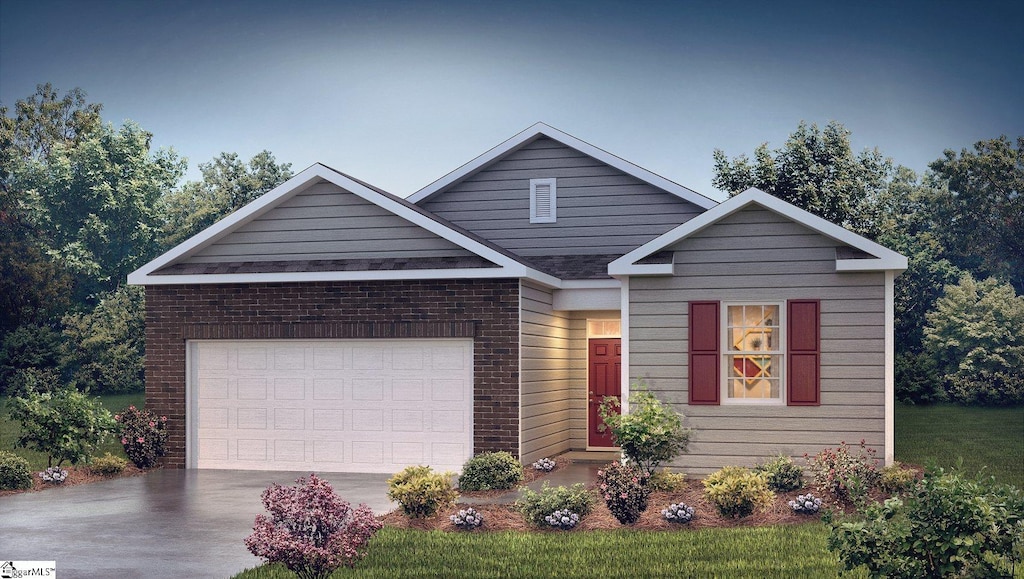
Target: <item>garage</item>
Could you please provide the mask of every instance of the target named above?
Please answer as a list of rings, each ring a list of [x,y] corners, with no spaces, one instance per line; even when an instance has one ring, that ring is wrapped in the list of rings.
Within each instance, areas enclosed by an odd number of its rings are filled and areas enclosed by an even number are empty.
[[[192,468],[338,472],[395,472],[412,464],[427,464],[438,470],[458,470],[473,451],[473,341],[469,339],[379,339],[367,340],[194,340],[187,342],[188,412],[187,465]]]

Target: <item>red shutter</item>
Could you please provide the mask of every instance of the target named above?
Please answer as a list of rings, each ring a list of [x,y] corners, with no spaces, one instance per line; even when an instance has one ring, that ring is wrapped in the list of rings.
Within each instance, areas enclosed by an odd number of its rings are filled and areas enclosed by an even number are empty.
[[[820,405],[820,300],[790,300],[787,305],[788,309],[787,390],[787,404],[791,406],[813,406]]]
[[[720,401],[720,371],[719,302],[689,302],[689,405],[718,405]]]

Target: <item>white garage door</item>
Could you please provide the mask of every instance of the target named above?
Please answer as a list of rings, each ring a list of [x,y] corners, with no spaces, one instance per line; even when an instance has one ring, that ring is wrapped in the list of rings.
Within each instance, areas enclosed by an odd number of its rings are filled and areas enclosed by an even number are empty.
[[[435,339],[431,340],[375,340],[193,341],[188,343],[190,431],[188,463],[191,467],[201,468],[343,472],[395,472],[412,464],[427,464],[438,470],[458,470],[472,454],[472,339]]]

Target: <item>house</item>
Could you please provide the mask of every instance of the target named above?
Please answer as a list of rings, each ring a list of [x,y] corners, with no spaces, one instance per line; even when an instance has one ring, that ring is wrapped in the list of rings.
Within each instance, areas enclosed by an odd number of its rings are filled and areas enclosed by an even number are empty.
[[[412,463],[456,470],[474,453],[506,449],[527,462],[569,450],[607,450],[612,444],[596,412],[604,395],[627,395],[637,379],[680,412],[695,431],[689,452],[672,465],[690,474],[703,474],[729,464],[750,465],[779,452],[797,456],[862,438],[890,462],[893,454],[893,279],[907,266],[905,257],[753,188],[720,204],[545,124],[534,125],[404,200],[318,163],[130,275],[129,283],[146,286],[147,407],[170,417],[170,450],[166,460],[170,467],[392,472]]]

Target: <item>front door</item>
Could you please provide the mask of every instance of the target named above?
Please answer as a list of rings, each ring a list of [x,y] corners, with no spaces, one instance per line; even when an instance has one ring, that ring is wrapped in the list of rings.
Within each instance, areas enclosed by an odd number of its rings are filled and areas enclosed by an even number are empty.
[[[588,419],[588,447],[615,447],[610,431],[605,428],[599,414],[599,407],[606,397],[621,397],[621,342],[619,338],[589,338],[588,357],[589,376]]]

